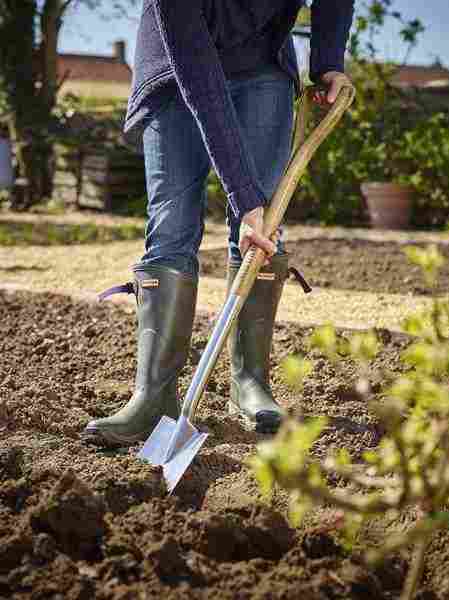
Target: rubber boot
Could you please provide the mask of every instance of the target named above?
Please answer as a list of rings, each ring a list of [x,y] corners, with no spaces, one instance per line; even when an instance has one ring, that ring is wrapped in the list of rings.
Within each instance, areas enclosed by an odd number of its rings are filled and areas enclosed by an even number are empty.
[[[84,430],[82,437],[86,442],[101,445],[131,445],[148,437],[163,415],[178,419],[180,409],[177,394],[177,381],[179,373],[186,362],[190,345],[197,293],[197,280],[170,268],[141,266],[134,267],[134,290],[137,300],[138,331],[137,370],[134,393],[126,405],[112,416],[91,421]]]
[[[228,348],[231,364],[231,396],[229,404],[229,412],[239,414],[256,425],[256,430],[265,433],[274,433],[279,428],[284,412],[274,399],[269,385],[269,364],[275,318],[284,283],[288,276],[288,256],[284,254],[274,256],[269,265],[261,270],[248,298],[228,339]],[[240,266],[231,264],[228,268],[228,293]]]

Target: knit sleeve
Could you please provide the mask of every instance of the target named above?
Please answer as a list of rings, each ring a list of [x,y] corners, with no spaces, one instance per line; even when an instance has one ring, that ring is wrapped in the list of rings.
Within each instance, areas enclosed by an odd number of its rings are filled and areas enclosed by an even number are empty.
[[[317,82],[324,73],[331,71],[344,72],[344,57],[354,12],[354,0],[314,0],[312,6],[312,30],[310,76],[313,81]]]
[[[217,51],[209,33],[199,2],[195,0],[153,0],[156,19],[171,66],[180,91],[185,102],[195,118],[213,165],[221,181],[231,207],[236,217],[240,218],[247,212],[267,202],[258,180],[253,158],[245,144]]]

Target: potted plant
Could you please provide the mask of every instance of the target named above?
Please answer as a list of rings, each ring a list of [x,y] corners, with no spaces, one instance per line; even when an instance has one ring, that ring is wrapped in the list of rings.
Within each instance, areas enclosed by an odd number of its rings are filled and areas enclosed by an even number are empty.
[[[400,108],[397,104],[397,100],[391,99],[383,108],[378,116],[366,129],[366,137],[362,149],[362,156],[365,166],[364,181],[361,185],[361,190],[365,199],[371,225],[376,228],[399,229],[407,228],[410,224],[411,219],[414,189],[408,182],[412,165],[404,156],[407,143],[405,136],[408,127]]]
[[[407,147],[407,131],[414,127],[417,104],[411,95],[394,85],[394,79],[399,65],[380,61],[375,42],[379,33],[388,20],[395,22],[400,26],[399,35],[405,45],[404,66],[424,29],[423,24],[417,19],[407,21],[394,7],[392,0],[380,0],[366,5],[366,10],[356,18],[355,32],[351,40],[351,50],[358,101],[354,117],[355,125],[362,128],[361,161],[364,165],[361,191],[366,200],[366,204],[372,225],[383,228],[403,228],[408,226],[411,219],[414,188],[409,184],[413,181],[412,162],[407,157],[405,151]]]
[[[414,191],[413,187],[407,183],[408,166],[403,164],[401,158],[401,147],[402,139],[385,141],[373,146],[369,152],[377,154],[368,164],[365,182],[361,184],[361,191],[364,197],[371,225],[376,228],[389,229],[403,229],[409,227],[411,221]]]
[[[376,182],[370,182],[361,185],[361,189],[366,201],[368,212],[370,217],[370,221],[373,227],[381,229],[406,229],[410,224],[412,209],[413,188],[411,187],[396,183]]]
[[[401,229],[409,226],[411,220],[414,190],[410,183],[413,166],[406,153],[407,147],[407,133],[413,126],[414,116],[407,103],[407,98],[393,91],[390,82],[394,67],[376,64],[366,64],[358,67],[364,70],[363,76],[366,82],[366,70],[370,70],[372,85],[364,88],[354,112],[354,124],[361,132],[357,161],[359,168],[358,176],[372,226],[379,228]]]

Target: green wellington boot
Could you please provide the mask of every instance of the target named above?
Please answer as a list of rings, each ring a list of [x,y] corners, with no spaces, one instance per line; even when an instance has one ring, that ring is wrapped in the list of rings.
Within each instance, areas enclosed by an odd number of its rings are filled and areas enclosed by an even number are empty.
[[[231,394],[229,409],[231,413],[238,413],[256,425],[256,430],[265,433],[273,433],[278,429],[285,412],[274,400],[269,383],[269,364],[275,318],[285,280],[288,278],[288,255],[275,255],[269,265],[261,270],[235,325],[231,331],[228,341],[228,350],[231,362]],[[240,266],[230,264],[228,268],[228,288],[229,290]]]
[[[137,369],[134,394],[125,406],[112,416],[91,421],[81,435],[86,442],[101,445],[130,445],[148,437],[163,415],[178,419],[180,409],[177,394],[177,381],[179,373],[186,362],[190,345],[197,293],[197,280],[170,268],[162,267],[137,266],[134,270],[134,283],[109,290],[103,297],[122,291],[134,291],[137,299],[138,332]]]

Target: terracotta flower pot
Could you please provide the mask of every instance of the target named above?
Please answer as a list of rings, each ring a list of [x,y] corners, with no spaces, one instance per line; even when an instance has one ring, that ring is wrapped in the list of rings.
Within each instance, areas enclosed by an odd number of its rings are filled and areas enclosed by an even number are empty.
[[[376,228],[387,229],[403,229],[409,227],[410,221],[412,204],[413,188],[407,186],[391,183],[366,183],[361,186],[362,193],[366,199],[372,226]]]

